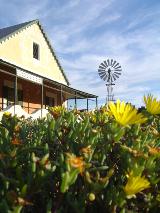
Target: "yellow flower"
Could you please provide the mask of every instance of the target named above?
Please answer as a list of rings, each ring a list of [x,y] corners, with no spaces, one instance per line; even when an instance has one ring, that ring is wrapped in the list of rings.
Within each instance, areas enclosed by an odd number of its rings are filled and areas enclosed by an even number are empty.
[[[22,145],[22,141],[16,137],[13,137],[11,141],[12,144],[15,145]]]
[[[105,115],[107,116],[111,115],[110,114],[106,105],[104,107],[103,105],[100,109],[100,112]]]
[[[89,154],[93,152],[92,151],[90,144],[89,146],[83,148],[79,151],[85,154]]]
[[[62,106],[57,106],[49,108],[50,113],[52,114],[54,118],[57,118],[61,116],[59,115],[63,115],[62,114],[65,110],[66,109]]]
[[[20,206],[33,205],[33,203],[26,200],[24,198],[18,197],[17,200],[17,202]]]
[[[95,199],[95,194],[94,193],[90,193],[89,195],[89,199],[90,201],[94,201]]]
[[[18,125],[16,125],[14,129],[15,130],[13,131],[18,133],[20,130],[20,126]]]
[[[6,112],[3,113],[4,116],[9,117],[11,116],[11,113],[6,111]]]
[[[140,113],[138,113],[137,109],[134,108],[131,104],[127,104],[123,102],[119,102],[121,101],[119,100],[118,99],[116,103],[110,102],[109,105],[109,109],[110,113],[114,116],[117,122],[124,126],[132,124],[137,124],[144,123],[147,119]]]
[[[127,196],[131,197],[140,192],[150,187],[150,182],[144,177],[138,176],[134,176],[132,171],[128,176],[128,180],[126,186],[125,184],[124,190]]]
[[[84,162],[82,157],[77,157],[72,154],[68,153],[67,154],[68,157],[67,161],[68,161],[70,166],[73,168],[80,169],[78,170],[82,173],[84,171],[85,163],[86,162]]]
[[[152,147],[148,146],[149,150],[149,153],[154,155],[159,154],[160,154],[160,147]]]
[[[148,112],[154,115],[156,114],[160,114],[160,101],[157,100],[157,98],[153,98],[153,96],[151,95],[146,96],[148,97],[144,96],[144,101],[146,108]]]

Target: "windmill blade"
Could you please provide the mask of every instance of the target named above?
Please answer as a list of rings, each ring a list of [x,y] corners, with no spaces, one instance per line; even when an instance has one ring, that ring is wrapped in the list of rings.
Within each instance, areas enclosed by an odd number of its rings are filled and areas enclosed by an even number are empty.
[[[107,77],[107,75],[102,79],[105,81]]]
[[[108,58],[107,63],[108,61],[108,66],[110,66],[110,62]]]
[[[100,76],[105,76],[107,74],[105,73],[99,73]]]
[[[114,68],[117,68],[119,65],[119,63],[118,63],[114,65]]]
[[[100,75],[103,76],[101,75],[106,75],[106,72],[102,72],[98,74]]]
[[[98,69],[98,72],[102,72],[101,71],[105,72],[107,70],[105,69],[100,69],[102,68]]]
[[[117,75],[121,75],[121,73],[116,71],[113,73],[119,74]]]
[[[106,71],[106,69],[102,68],[97,69],[104,72]]]
[[[117,77],[115,78],[119,78],[119,75],[114,73],[113,75]]]
[[[119,78],[119,75],[117,78],[117,76],[113,74],[113,77],[115,77],[115,79]]]
[[[101,63],[99,66],[100,69],[105,69],[106,67]]]
[[[115,69],[115,71],[117,71],[121,72],[123,70],[121,69]]]
[[[114,82],[116,80],[115,76],[113,75]]]
[[[106,61],[105,60],[104,63],[107,69],[108,65]]]
[[[112,65],[113,68],[116,63],[116,61],[114,61]]]
[[[106,73],[106,71],[102,70],[98,70],[98,73]]]
[[[106,71],[102,70],[98,70],[98,73],[106,73]]]
[[[104,62],[106,66],[106,69],[108,67],[108,63],[109,62],[105,61]]]
[[[111,61],[111,65],[112,67],[113,60],[112,58]]]
[[[105,71],[107,69],[101,68],[97,69],[100,70]]]
[[[104,62],[103,61],[100,65],[101,67],[106,68],[106,66]]]
[[[103,79],[106,75],[107,74],[103,74],[99,76],[102,78]]]
[[[99,76],[103,76],[104,75],[105,77],[106,73],[99,73]]]
[[[121,69],[121,66],[117,66],[119,67],[115,67],[115,69]]]
[[[101,64],[100,63],[99,69],[104,69],[105,70],[107,68],[105,67]]]
[[[104,73],[99,73],[100,76],[106,75],[106,73],[102,72]]]
[[[100,79],[101,77],[102,79],[107,75],[100,75]]]

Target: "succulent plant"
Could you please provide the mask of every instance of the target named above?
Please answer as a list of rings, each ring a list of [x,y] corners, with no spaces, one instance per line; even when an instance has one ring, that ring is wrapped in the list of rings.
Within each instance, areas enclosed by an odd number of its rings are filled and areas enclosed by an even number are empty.
[[[123,102],[113,103],[91,112],[79,112],[78,110],[68,111],[62,107],[50,108],[50,114],[46,118],[35,120],[21,118],[5,113],[0,124],[0,212],[6,213],[11,212],[20,212],[24,213],[33,212],[43,213],[58,212],[68,213],[73,212],[139,212],[160,212],[160,129],[159,102],[150,95],[144,98],[147,107],[140,113],[132,106]]]

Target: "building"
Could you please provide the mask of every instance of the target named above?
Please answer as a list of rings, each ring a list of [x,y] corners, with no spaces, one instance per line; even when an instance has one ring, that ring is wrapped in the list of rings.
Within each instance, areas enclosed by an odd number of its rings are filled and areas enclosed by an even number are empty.
[[[32,20],[34,21],[27,22],[20,24],[1,29],[0,30],[0,105],[1,109],[5,109],[9,105],[21,105],[27,113],[31,113],[36,110],[41,108],[45,108],[49,106],[61,105],[65,105],[69,99],[74,99],[76,104],[76,100],[79,98],[85,98],[87,107],[88,109],[88,100],[93,99],[97,102],[97,96],[70,87],[69,81],[56,55],[42,26],[38,20]]]

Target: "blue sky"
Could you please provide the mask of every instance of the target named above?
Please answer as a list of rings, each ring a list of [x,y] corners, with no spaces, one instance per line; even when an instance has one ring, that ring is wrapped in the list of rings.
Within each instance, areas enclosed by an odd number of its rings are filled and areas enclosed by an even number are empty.
[[[35,19],[39,19],[47,34],[70,81],[72,87],[98,95],[100,105],[105,102],[106,92],[106,88],[104,82],[99,78],[97,70],[100,63],[107,58],[112,58],[118,61],[122,67],[122,75],[116,82],[114,90],[115,98],[119,98],[127,102],[131,102],[139,107],[143,102],[141,101],[144,94],[152,93],[160,98],[160,0],[44,0],[26,0],[28,1],[12,0],[8,1],[4,0],[0,0],[0,28]]]

